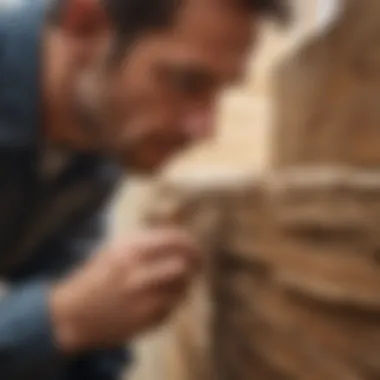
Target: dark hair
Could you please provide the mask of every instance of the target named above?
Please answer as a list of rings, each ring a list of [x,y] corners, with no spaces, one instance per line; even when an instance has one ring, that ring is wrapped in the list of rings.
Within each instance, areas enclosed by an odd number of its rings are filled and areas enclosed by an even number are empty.
[[[282,23],[287,23],[291,18],[291,10],[289,0],[238,0],[249,9],[256,12],[261,13],[263,16],[276,19]]]
[[[163,27],[169,25],[175,13],[176,8],[178,8],[183,0],[101,0],[111,18],[115,23],[117,30],[122,34],[132,34],[143,32],[144,30]],[[272,17],[281,21],[286,21],[289,16],[289,8],[287,0],[231,0],[238,6],[246,7],[249,11],[261,13],[266,17]]]
[[[172,21],[176,10],[180,5],[183,0],[96,0],[102,3],[108,15],[114,24],[116,30],[121,40],[127,40],[131,41],[135,35],[151,30],[162,28],[168,26]],[[249,11],[261,13],[266,17],[273,17],[281,21],[287,20],[289,13],[288,0],[230,0],[232,5],[241,6],[245,7]],[[49,21],[58,25],[65,6],[66,0],[54,0],[53,5],[49,14]]]

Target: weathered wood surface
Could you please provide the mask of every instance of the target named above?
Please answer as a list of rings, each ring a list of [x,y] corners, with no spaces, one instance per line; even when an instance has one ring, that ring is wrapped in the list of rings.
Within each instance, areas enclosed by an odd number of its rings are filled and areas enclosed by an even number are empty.
[[[380,378],[380,269],[379,265],[380,171],[365,172],[358,170],[339,168],[308,168],[292,169],[236,187],[223,185],[211,190],[188,191],[188,186],[181,187],[176,185],[161,194],[173,200],[172,194],[181,194],[181,202],[166,202],[165,213],[163,206],[159,211],[166,221],[175,219],[193,229],[208,245],[212,252],[202,293],[209,296],[193,307],[201,308],[208,304],[208,313],[195,319],[187,307],[172,326],[180,343],[176,354],[184,368],[188,368],[186,379],[266,379],[346,380],[355,379],[370,380]]]
[[[379,27],[380,13],[380,2],[373,0],[341,0],[348,4],[340,18],[325,32],[312,38],[280,65],[275,79],[277,120],[275,128],[275,146],[272,150],[276,167],[295,164],[330,163],[372,167],[380,165],[380,152],[378,148],[380,137],[380,110],[377,105],[380,94],[380,31]]]

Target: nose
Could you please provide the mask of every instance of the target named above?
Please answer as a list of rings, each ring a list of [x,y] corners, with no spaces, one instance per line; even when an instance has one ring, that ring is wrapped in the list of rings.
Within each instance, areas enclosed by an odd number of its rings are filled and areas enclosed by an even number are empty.
[[[201,140],[210,138],[214,135],[215,125],[215,110],[212,108],[207,108],[203,109],[195,109],[188,111],[184,117],[182,125],[184,131],[189,138],[193,140]]]

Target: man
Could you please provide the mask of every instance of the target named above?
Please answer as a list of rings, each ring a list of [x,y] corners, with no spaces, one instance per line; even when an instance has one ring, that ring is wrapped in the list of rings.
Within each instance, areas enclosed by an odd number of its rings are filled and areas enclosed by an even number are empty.
[[[141,232],[140,236],[124,237],[109,245],[99,246],[106,205],[123,167],[150,173],[160,167],[175,153],[194,142],[211,135],[212,113],[216,97],[223,88],[239,79],[261,16],[282,13],[281,1],[271,0],[49,0],[12,0],[0,3],[0,275],[10,285],[0,303],[0,378],[9,380],[62,379],[116,379],[126,359],[122,345],[137,334],[160,323],[176,305],[200,262],[200,249],[185,232],[174,229],[154,229]]]

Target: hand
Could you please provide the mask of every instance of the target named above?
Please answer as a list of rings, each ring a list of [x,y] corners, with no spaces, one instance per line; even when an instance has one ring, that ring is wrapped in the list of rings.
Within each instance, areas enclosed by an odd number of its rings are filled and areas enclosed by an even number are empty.
[[[201,256],[201,251],[196,242],[182,230],[170,229],[152,229],[111,245],[98,254],[69,278],[52,289],[50,303],[55,338],[60,348],[65,352],[70,353],[93,348],[101,348],[122,343],[134,337],[138,334],[161,323],[177,305],[183,295],[190,281],[199,267]]]

